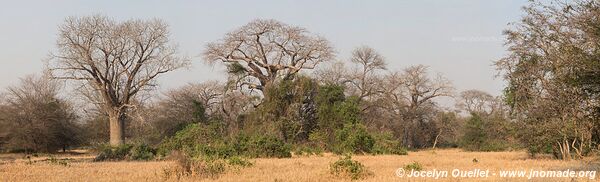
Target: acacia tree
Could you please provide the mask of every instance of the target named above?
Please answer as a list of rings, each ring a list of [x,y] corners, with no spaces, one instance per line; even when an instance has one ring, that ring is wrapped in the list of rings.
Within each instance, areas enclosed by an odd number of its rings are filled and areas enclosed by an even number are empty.
[[[152,89],[157,85],[156,78],[160,75],[188,65],[188,60],[176,56],[176,48],[169,44],[169,34],[167,24],[160,20],[130,20],[122,22],[117,22],[107,17],[101,16],[88,16],[86,17],[69,17],[59,28],[59,34],[57,43],[58,49],[53,55],[49,62],[48,68],[55,78],[60,79],[79,80],[84,85],[80,87],[86,89],[87,97],[97,104],[109,116],[110,130],[110,144],[114,146],[124,143],[124,124],[128,111],[134,107],[133,102],[140,93]]]
[[[290,78],[301,70],[306,69],[312,69],[319,64],[333,58],[334,54],[329,42],[325,39],[321,37],[313,35],[303,28],[289,25],[273,20],[255,20],[229,33],[221,40],[207,44],[206,49],[203,53],[204,59],[209,63],[222,62],[228,67],[228,71],[239,76],[236,82],[239,86],[246,85],[253,89],[264,90],[264,88],[278,79],[283,79]]]

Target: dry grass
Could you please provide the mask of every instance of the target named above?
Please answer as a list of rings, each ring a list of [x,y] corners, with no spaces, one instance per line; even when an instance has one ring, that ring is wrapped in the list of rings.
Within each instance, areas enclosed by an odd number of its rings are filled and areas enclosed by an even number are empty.
[[[413,162],[417,162],[423,165],[424,170],[451,170],[456,168],[465,170],[480,169],[490,169],[490,171],[517,169],[563,170],[567,169],[578,170],[594,167],[590,162],[580,161],[571,161],[567,162],[549,159],[529,159],[524,152],[465,152],[458,150],[438,150],[434,151],[411,152],[406,156],[354,156],[353,160],[360,161],[375,174],[363,181],[480,181],[484,180],[491,181],[524,181],[527,179],[504,179],[497,177],[464,179],[466,178],[449,178],[438,180],[421,178],[417,179],[400,178],[395,175],[395,170]],[[43,161],[27,164],[26,159],[10,160],[5,156],[0,159],[8,162],[0,163],[0,181],[164,181],[162,170],[176,164],[168,161],[144,162],[90,162],[92,156],[60,156],[59,158],[67,157],[72,159],[67,167],[48,163]],[[329,172],[329,164],[336,160],[340,157],[329,154],[323,156],[297,157],[286,159],[253,159],[254,166],[228,172],[217,179],[202,179],[210,181],[348,181],[333,176]],[[536,181],[571,181],[571,179],[537,179]],[[186,179],[183,181],[196,181],[199,179]],[[42,156],[32,160],[43,160]],[[586,179],[579,179],[576,181],[586,181]],[[479,162],[472,162],[476,158]]]

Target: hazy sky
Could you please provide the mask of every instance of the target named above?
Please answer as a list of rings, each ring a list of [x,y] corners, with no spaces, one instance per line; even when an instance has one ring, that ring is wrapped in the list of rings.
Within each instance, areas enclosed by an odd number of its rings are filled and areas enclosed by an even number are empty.
[[[193,1],[189,0],[171,1],[123,1],[113,0],[91,1],[67,1],[63,0],[41,1],[1,1],[0,10],[0,89],[18,82],[19,77],[41,72],[44,67],[43,60],[54,49],[58,26],[68,16],[80,16],[100,14],[119,20],[135,18],[160,18],[169,23],[173,42],[179,45],[181,54],[192,57],[193,66],[189,69],[169,73],[160,78],[161,90],[177,87],[190,82],[201,82],[207,80],[222,79],[226,76],[222,68],[205,65],[199,56],[207,42],[219,39],[226,33],[255,19],[260,18],[276,19],[286,23],[303,27],[330,40],[337,51],[337,60],[347,60],[352,49],[358,46],[365,45],[373,47],[385,56],[391,70],[398,70],[411,65],[422,64],[430,66],[432,71],[441,73],[450,79],[458,90],[479,89],[497,95],[503,87],[503,80],[494,77],[496,72],[492,64],[505,54],[502,31],[507,28],[507,23],[516,21],[522,16],[521,7],[526,4],[526,0],[462,0],[412,1],[400,0],[378,1],[284,1],[280,0],[266,1],[235,1],[231,0],[211,1]]]

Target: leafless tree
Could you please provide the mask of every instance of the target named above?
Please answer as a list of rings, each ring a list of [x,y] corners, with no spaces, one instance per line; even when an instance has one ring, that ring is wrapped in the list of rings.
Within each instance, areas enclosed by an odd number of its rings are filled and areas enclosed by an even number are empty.
[[[188,65],[190,61],[177,57],[175,47],[169,44],[169,34],[167,24],[160,20],[130,20],[122,22],[117,22],[107,17],[101,16],[88,16],[86,17],[69,17],[59,28],[59,37],[57,42],[58,50],[52,57],[49,62],[48,68],[56,79],[80,80],[83,84],[82,88],[88,89],[89,98],[94,98],[109,117],[110,123],[110,145],[121,145],[124,141],[124,123],[128,110],[134,108],[132,101],[143,92],[153,89],[157,85],[156,78],[160,75]]]
[[[20,85],[8,88],[0,112],[0,123],[4,123],[4,126],[8,133],[7,148],[14,150],[24,150],[36,152],[56,152],[60,149],[75,144],[79,143],[79,126],[75,121],[77,117],[70,103],[63,99],[59,98],[60,89],[60,85],[56,82],[43,77],[29,76],[22,79]]]
[[[239,75],[238,84],[243,85],[247,85],[253,89],[263,90],[268,85],[279,79],[289,78],[303,69],[312,69],[319,64],[333,58],[334,52],[328,41],[321,37],[313,35],[303,28],[289,25],[273,20],[255,20],[229,33],[221,40],[207,44],[206,49],[203,53],[204,59],[209,63],[222,62],[227,66],[230,73]]]
[[[359,66],[349,77],[349,82],[354,89],[356,93],[353,95],[357,95],[361,100],[365,98],[381,92],[379,83],[381,79],[377,73],[382,70],[386,70],[386,63],[384,57],[380,55],[377,51],[372,48],[366,46],[362,46],[355,49],[352,53],[351,62]]]
[[[347,67],[344,62],[340,61],[337,61],[333,62],[329,62],[324,64],[326,65],[321,66],[313,72],[313,77],[315,77],[321,84],[330,85],[345,85],[348,81],[348,76],[350,73],[349,69]]]
[[[495,102],[496,98],[495,98],[490,94],[483,91],[477,90],[467,90],[460,93],[460,99],[457,103],[457,107],[464,110],[468,112],[484,113],[488,114],[491,113],[494,107]]]
[[[436,107],[433,99],[446,96],[453,96],[454,89],[449,81],[440,75],[431,80],[427,71],[427,67],[422,65],[408,67],[401,72],[394,72],[386,76],[384,89],[385,99],[382,100],[382,105],[396,117],[403,123],[397,123],[402,125],[402,137],[405,145],[409,147],[419,147],[415,141],[419,138],[415,138],[416,134],[416,130],[419,125],[423,125],[427,120],[431,120],[433,116],[427,113],[433,113]]]

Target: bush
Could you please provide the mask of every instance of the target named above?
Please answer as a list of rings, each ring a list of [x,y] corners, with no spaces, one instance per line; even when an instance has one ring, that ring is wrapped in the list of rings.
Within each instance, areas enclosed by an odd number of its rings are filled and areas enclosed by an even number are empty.
[[[364,165],[357,161],[353,160],[352,160],[350,155],[347,155],[335,162],[330,165],[330,170],[331,174],[332,174],[339,177],[348,177],[352,179],[353,180],[362,179],[372,175],[372,172],[367,169]]]
[[[192,124],[181,131],[177,132],[175,136],[167,139],[159,147],[158,154],[164,156],[173,150],[181,151],[190,156],[195,157],[201,156],[210,158],[225,159],[236,156],[242,156],[251,158],[266,157],[273,157],[282,158],[291,157],[290,147],[277,137],[260,135],[240,135],[227,139],[220,137],[210,125],[196,124]]]
[[[156,150],[150,147],[145,144],[125,144],[117,147],[113,147],[106,145],[100,147],[98,156],[93,161],[110,161],[131,160],[150,160],[154,159],[155,153]]]
[[[156,151],[156,150],[152,148],[145,144],[137,144],[139,145],[134,145],[131,149],[129,153],[129,156],[131,160],[150,160],[154,159]]]
[[[388,133],[382,133],[384,134],[379,134],[373,135],[375,139],[375,144],[373,147],[372,153],[375,154],[387,154],[402,155],[406,155],[408,154],[407,149],[402,146],[400,141],[397,140],[393,138],[392,134]]]
[[[115,147],[113,147],[108,145],[100,146],[99,152],[98,156],[93,160],[95,161],[114,161],[125,160],[130,151],[132,147],[132,145],[126,144]]]
[[[404,169],[408,171],[414,170],[415,171],[419,171],[423,170],[423,166],[419,163],[418,162],[415,162],[408,164],[404,166]]]
[[[271,136],[267,136],[255,135],[250,137],[243,135],[239,135],[241,136],[236,137],[234,142],[232,143],[234,148],[238,155],[254,158],[268,157],[287,158],[291,157],[290,146],[287,145],[281,140],[276,137]]]
[[[505,121],[500,120],[496,120],[492,117],[483,117],[476,113],[472,113],[470,119],[466,122],[465,127],[465,132],[462,138],[461,148],[470,151],[501,151],[506,150],[509,146],[504,138],[506,137],[504,133],[505,133],[507,129],[503,127],[500,123]],[[492,133],[500,133],[499,136],[492,135]],[[493,129],[493,132],[488,131]]]
[[[357,154],[366,153],[371,153],[372,150],[375,143],[375,140],[362,124],[355,123],[351,124],[347,124],[340,130],[336,131],[336,137],[338,144],[333,151],[336,153],[353,153]]]
[[[158,149],[158,154],[164,156],[175,150],[188,151],[198,149],[197,145],[207,145],[211,143],[220,142],[223,140],[221,136],[218,132],[219,131],[216,125],[208,125],[197,123],[193,123],[195,124],[190,124],[183,129],[179,131],[172,137],[165,139],[160,145]]]

